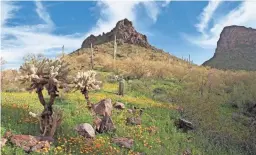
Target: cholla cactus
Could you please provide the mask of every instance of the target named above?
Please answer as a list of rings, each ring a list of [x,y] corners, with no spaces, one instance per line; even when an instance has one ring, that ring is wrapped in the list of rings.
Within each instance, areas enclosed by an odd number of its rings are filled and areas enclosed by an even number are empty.
[[[60,88],[65,85],[67,77],[69,71],[68,66],[68,64],[60,60],[56,60],[44,59],[42,60],[35,60],[27,62],[26,62],[20,67],[20,71],[21,75],[18,79],[24,83],[29,83],[30,87],[27,89],[30,91],[36,90],[40,103],[44,106],[44,110],[41,115],[41,119],[40,126],[43,126],[41,131],[44,135],[47,133],[54,134],[51,132],[56,130],[54,129],[53,128],[54,124],[50,124],[54,118],[52,116],[53,113],[52,106],[54,103],[55,98],[58,96],[58,88]],[[45,87],[50,97],[48,104],[45,100],[42,92]],[[54,135],[49,135],[52,136]]]
[[[30,87],[33,89],[35,88],[35,85],[40,83],[44,85],[50,80],[54,80],[52,81],[56,84],[59,84],[65,82],[69,70],[68,69],[68,64],[60,60],[56,60],[44,59],[42,61],[38,61],[26,62],[20,67],[20,71],[22,75],[19,79],[20,80],[25,83],[26,82],[30,82],[32,83],[34,87]]]
[[[75,78],[74,79],[75,86],[73,87],[77,90],[80,90],[83,95],[84,95],[88,105],[90,108],[91,104],[89,99],[88,92],[91,90],[96,90],[100,89],[100,87],[101,81],[97,81],[96,78],[96,72],[92,70],[90,70],[86,72],[78,72]]]

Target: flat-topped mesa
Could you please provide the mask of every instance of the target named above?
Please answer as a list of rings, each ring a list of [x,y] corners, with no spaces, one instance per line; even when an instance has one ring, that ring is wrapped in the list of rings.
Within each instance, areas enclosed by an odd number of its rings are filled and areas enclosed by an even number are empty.
[[[209,66],[220,69],[244,70],[256,71],[256,29],[251,28],[247,28],[243,26],[238,26],[232,25],[234,26],[228,26],[224,28],[220,35],[220,37],[217,43],[217,47],[214,56],[209,60],[207,61],[202,65]]]
[[[123,19],[123,20],[117,22],[116,26],[109,32],[105,34],[104,32],[102,35],[97,36],[91,35],[84,40],[82,44],[82,48],[87,48],[91,47],[91,43],[93,45],[97,45],[102,44],[108,42],[114,41],[115,35],[116,35],[117,42],[122,44],[123,43],[127,43],[136,45],[141,46],[147,48],[154,48],[148,43],[146,35],[140,34],[142,33],[137,32],[133,26],[132,22],[127,19]]]
[[[224,28],[220,35],[220,39],[218,40],[216,52],[230,52],[230,49],[236,48],[240,46],[252,46],[256,47],[256,30],[251,28],[247,28],[243,26],[239,26],[233,25],[234,26],[230,26],[224,27]]]

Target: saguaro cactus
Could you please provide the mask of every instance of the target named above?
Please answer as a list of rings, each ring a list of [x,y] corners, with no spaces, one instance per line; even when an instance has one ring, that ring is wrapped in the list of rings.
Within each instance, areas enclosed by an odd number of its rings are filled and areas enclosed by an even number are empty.
[[[116,40],[116,36],[115,34],[114,45],[114,52],[113,56],[114,60],[114,71],[116,68],[116,59],[117,45]]]
[[[32,61],[26,62],[20,67],[20,71],[22,75],[18,79],[24,83],[30,83],[30,87],[26,90],[31,91],[36,90],[40,103],[43,105],[44,109],[40,116],[39,117],[41,121],[40,122],[40,130],[44,137],[46,135],[53,136],[54,133],[61,120],[61,115],[56,114],[56,112],[54,115],[53,107],[54,101],[57,96],[59,96],[58,93],[58,88],[62,88],[65,86],[68,72],[69,72],[68,65],[68,64],[60,60],[53,60],[47,59],[39,60],[33,59]],[[49,101],[47,102],[44,97],[42,92],[45,87],[50,97]]]
[[[94,53],[92,43],[91,44],[91,67],[92,71],[94,68],[94,64],[93,57]]]
[[[124,96],[125,86],[125,81],[122,77],[119,81],[119,84],[118,95],[120,95]]]
[[[62,56],[63,58],[65,54],[64,53],[64,44],[62,47]]]

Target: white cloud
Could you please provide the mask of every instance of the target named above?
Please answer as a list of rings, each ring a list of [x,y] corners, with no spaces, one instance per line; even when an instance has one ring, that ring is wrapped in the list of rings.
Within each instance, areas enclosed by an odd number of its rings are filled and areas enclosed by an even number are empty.
[[[20,8],[18,7],[13,5],[13,2],[7,2],[7,1],[5,2],[1,1],[1,19],[0,17],[1,21],[1,25],[2,27],[5,23],[6,25],[7,20],[13,18],[15,11],[16,11]]]
[[[43,24],[30,25],[16,26],[8,26],[7,21],[15,16],[14,12],[18,7],[13,3],[5,2],[1,2],[3,10],[5,10],[5,14],[2,14],[3,20],[1,27],[2,32],[1,37],[2,44],[1,45],[1,54],[7,62],[5,68],[18,68],[24,55],[28,53],[47,53],[48,51],[53,52],[49,55],[54,56],[61,52],[62,45],[66,45],[65,46],[66,51],[70,52],[80,47],[84,36],[80,35],[79,36],[76,34],[67,36],[50,34],[50,31],[54,28],[54,24],[51,19],[47,11],[42,4],[42,2],[35,2],[36,6],[36,11],[38,15],[45,23]]]
[[[198,36],[191,36],[185,35],[185,38],[191,42],[203,48],[209,48],[213,49],[216,48],[217,42],[219,38],[220,34],[224,27],[234,25],[239,25],[249,27],[256,28],[256,2],[254,1],[243,1],[238,7],[232,10],[227,14],[222,16],[217,19],[215,19],[213,26],[206,30],[205,27],[203,29],[206,34],[207,35],[202,34]],[[208,17],[209,20],[212,17]],[[201,32],[200,30],[199,28],[199,32]],[[207,23],[210,21],[206,22]]]
[[[36,9],[36,11],[38,15],[45,23],[49,29],[52,29],[54,26],[54,24],[52,20],[51,19],[51,18],[46,9],[42,4],[40,1],[35,1]]]
[[[87,35],[93,34],[96,35],[100,34],[103,32],[107,32],[109,31],[115,26],[116,22],[122,19],[127,18],[132,21],[135,21],[135,15],[134,10],[136,5],[140,3],[137,1],[99,1],[98,3],[97,1],[97,6],[100,10],[100,16],[101,16],[98,20],[96,25]]]
[[[143,5],[144,5],[147,12],[147,13],[151,19],[155,22],[156,22],[158,16],[161,8],[160,8],[156,2],[152,1],[147,1],[149,2],[144,2]]]
[[[100,12],[100,16],[94,28],[93,28],[87,33],[82,35],[77,33],[70,35],[56,35],[51,32],[56,28],[54,22],[51,17],[44,5],[39,1],[35,1],[35,11],[39,18],[43,20],[43,23],[33,24],[35,25],[9,26],[8,24],[8,20],[13,18],[17,14],[15,14],[19,7],[14,3],[7,2],[5,1],[1,1],[1,12],[2,16],[1,21],[1,27],[2,33],[1,38],[2,42],[1,49],[1,56],[3,56],[5,60],[7,60],[6,68],[18,68],[18,67],[22,61],[23,56],[28,53],[43,53],[52,56],[54,56],[61,52],[62,45],[65,45],[65,52],[71,52],[81,47],[82,42],[85,38],[91,34],[97,35],[103,32],[108,32],[115,26],[116,22],[122,19],[127,18],[135,23],[137,22],[136,17],[136,8],[139,4],[143,4],[145,6],[150,6],[150,9],[147,9],[148,16],[155,22],[157,19],[160,12],[160,8],[166,7],[170,0],[163,2],[129,1],[119,1],[107,0],[105,1],[100,1],[96,3],[98,8]]]
[[[105,1],[101,1],[97,2],[97,6],[99,7],[101,16],[98,20],[96,25],[87,35],[93,34],[96,35],[100,34],[103,32],[107,32],[109,31],[115,26],[116,22],[122,19],[127,18],[132,21],[136,25],[137,20],[136,19],[136,8],[137,7],[141,4],[143,5],[146,10],[147,14],[155,23],[160,13],[161,8],[165,7],[169,4],[170,0],[162,1],[161,2],[157,1],[148,1],[142,0],[138,1],[138,0],[123,1],[103,0]]]
[[[214,13],[218,7],[221,3],[222,1],[211,0],[208,4],[204,9],[200,16],[200,21],[197,25],[196,23],[196,26],[199,32],[203,33],[204,35],[205,33],[205,29],[209,28],[208,27],[209,21],[211,20]]]

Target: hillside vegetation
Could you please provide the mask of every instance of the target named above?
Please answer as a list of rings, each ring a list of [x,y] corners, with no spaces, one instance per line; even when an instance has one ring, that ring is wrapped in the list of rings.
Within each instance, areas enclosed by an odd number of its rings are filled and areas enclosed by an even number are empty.
[[[155,100],[167,103],[173,103],[176,105],[181,106],[185,109],[182,117],[187,118],[197,125],[197,133],[209,138],[212,143],[227,149],[233,148],[238,148],[250,154],[255,152],[255,146],[256,138],[253,133],[255,129],[256,95],[256,72],[236,71],[224,71],[206,67],[200,67],[174,57],[165,53],[154,51],[147,51],[147,49],[130,45],[120,45],[117,51],[124,57],[118,57],[116,61],[116,70],[113,70],[113,57],[112,59],[113,44],[109,43],[97,47],[99,52],[95,54],[95,65],[99,64],[97,69],[101,71],[106,71],[124,75],[128,80],[132,79],[130,86],[132,90],[138,94],[142,94]],[[84,57],[89,58],[89,52],[86,52],[87,49],[83,49],[79,56],[74,56],[75,53],[69,56],[69,60]],[[97,60],[101,60],[101,49],[104,49],[106,55],[103,56],[105,61],[98,62]]]
[[[179,59],[160,50],[155,50],[127,44],[119,44],[117,50],[117,60],[113,63],[113,41],[105,44],[94,46],[94,69],[100,74],[97,78],[103,81],[103,89],[99,91],[95,91],[91,94],[92,102],[95,103],[105,98],[110,98],[114,101],[120,101],[124,103],[127,108],[134,106],[145,108],[145,112],[142,116],[142,125],[136,126],[126,126],[124,121],[128,114],[126,111],[122,111],[114,110],[112,118],[118,130],[114,133],[98,134],[95,140],[90,144],[84,142],[83,138],[79,137],[73,129],[75,125],[86,122],[92,123],[92,117],[86,107],[86,104],[82,95],[78,93],[61,93],[60,97],[57,101],[56,106],[61,108],[65,113],[65,117],[63,123],[57,131],[55,137],[56,141],[52,149],[45,151],[51,154],[108,154],[136,154],[143,152],[147,154],[184,154],[188,152],[191,154],[252,154],[256,154],[256,137],[255,133],[256,127],[256,72],[236,71],[223,71],[206,67],[201,67]],[[3,90],[7,90],[13,87],[11,92],[2,92],[2,123],[1,134],[10,129],[15,133],[38,135],[36,120],[27,115],[29,111],[40,111],[40,104],[36,99],[36,93],[29,94],[21,91],[17,86],[8,86],[8,79],[6,76],[3,80],[5,84]],[[78,71],[88,71],[91,67],[90,59],[91,53],[90,48],[83,48],[61,58],[69,63],[71,71],[70,74],[74,74]],[[134,147],[130,150],[116,146],[110,142],[110,138],[117,136],[132,137],[135,142]],[[195,127],[195,130],[185,133],[175,127],[174,122],[179,116],[191,121]],[[116,95],[118,83],[111,80],[114,75],[122,75],[126,80],[126,91],[124,97]],[[8,144],[2,151],[3,154],[22,153],[21,149],[15,148]],[[156,130],[152,134],[151,130]]]

